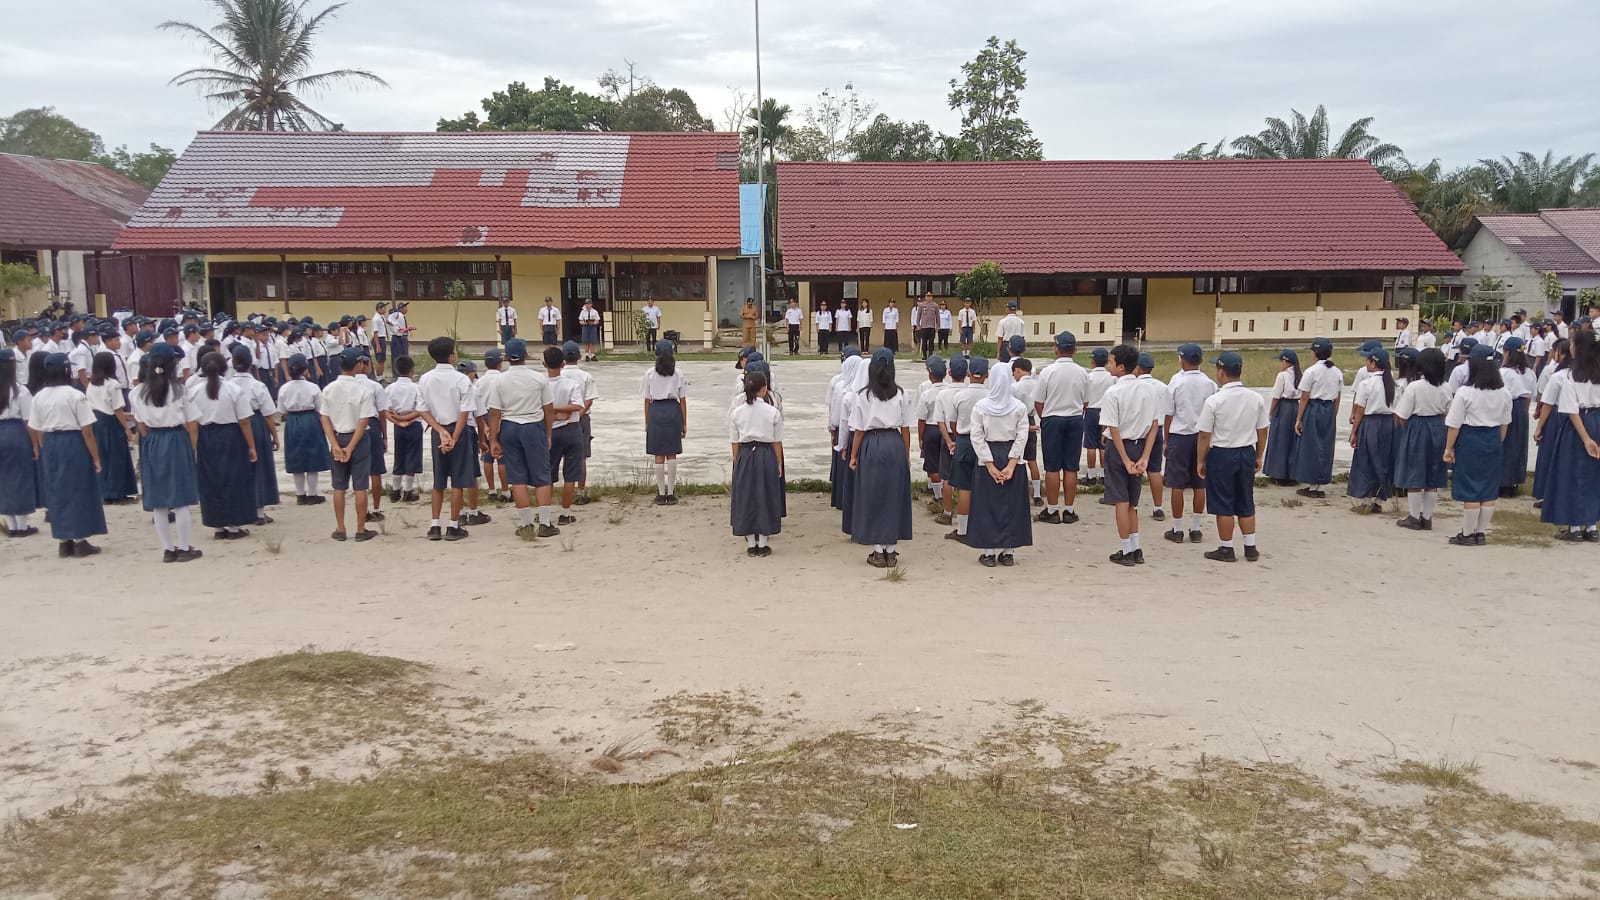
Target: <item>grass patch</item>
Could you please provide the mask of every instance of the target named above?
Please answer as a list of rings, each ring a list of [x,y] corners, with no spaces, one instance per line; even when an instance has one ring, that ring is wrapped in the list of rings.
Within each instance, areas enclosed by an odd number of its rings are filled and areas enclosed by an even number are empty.
[[[1541,521],[1539,513],[1507,509],[1497,506],[1489,531],[1489,541],[1494,544],[1518,547],[1547,547],[1558,543],[1555,539],[1556,527]]]
[[[906,580],[907,572],[903,567],[896,566],[886,570],[882,576],[881,580],[892,583],[900,583]]]
[[[1480,772],[1480,766],[1474,761],[1460,761],[1442,756],[1436,763],[1428,763],[1417,760],[1406,760],[1380,774],[1380,778],[1393,784],[1416,784],[1446,790],[1469,791],[1482,791],[1474,777]]]

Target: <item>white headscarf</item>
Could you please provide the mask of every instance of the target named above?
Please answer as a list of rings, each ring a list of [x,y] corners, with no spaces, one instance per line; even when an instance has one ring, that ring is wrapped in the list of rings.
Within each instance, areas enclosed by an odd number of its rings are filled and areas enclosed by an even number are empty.
[[[1023,407],[1023,403],[1013,393],[1013,376],[1011,366],[1004,364],[992,366],[987,380],[988,395],[976,404],[976,408],[985,415],[996,416],[1008,415]]]

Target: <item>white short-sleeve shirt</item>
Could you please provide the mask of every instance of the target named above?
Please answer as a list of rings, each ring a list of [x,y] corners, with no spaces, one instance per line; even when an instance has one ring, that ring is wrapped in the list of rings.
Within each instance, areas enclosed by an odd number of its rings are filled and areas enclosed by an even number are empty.
[[[1243,386],[1241,382],[1234,381],[1226,384],[1204,399],[1197,421],[1197,431],[1211,433],[1211,446],[1219,448],[1236,448],[1256,445],[1259,430],[1268,428],[1269,414],[1267,402],[1255,391]]]
[[[180,384],[175,386],[175,392],[168,395],[164,405],[156,406],[147,399],[144,386],[134,390],[130,397],[133,418],[147,428],[160,428],[179,427],[198,420],[198,411],[193,402],[192,392]]]
[[[778,443],[783,441],[783,419],[781,411],[775,404],[758,399],[753,402],[737,401],[730,411],[730,423],[729,434],[731,443]]]
[[[1451,428],[1458,428],[1463,426],[1494,427],[1504,426],[1510,423],[1512,402],[1510,394],[1503,389],[1484,390],[1468,386],[1456,391],[1452,399],[1450,408],[1446,416],[1446,425]]]
[[[1344,386],[1344,374],[1337,366],[1324,365],[1321,360],[1304,369],[1298,389],[1303,393],[1309,394],[1312,400],[1338,400],[1341,394]]]

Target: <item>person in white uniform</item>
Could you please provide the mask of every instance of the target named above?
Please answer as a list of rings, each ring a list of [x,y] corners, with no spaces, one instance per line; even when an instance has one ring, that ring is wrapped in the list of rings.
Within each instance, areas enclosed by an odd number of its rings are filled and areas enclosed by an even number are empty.
[[[1260,558],[1256,538],[1256,511],[1253,491],[1256,474],[1261,470],[1265,455],[1269,425],[1267,402],[1255,391],[1244,387],[1241,382],[1243,359],[1232,351],[1220,354],[1214,361],[1220,388],[1205,398],[1198,421],[1198,452],[1196,472],[1206,483],[1206,498],[1217,521],[1220,546],[1204,556],[1218,562],[1235,562],[1237,557],[1234,545],[1235,523],[1242,534],[1244,558],[1252,563]]]

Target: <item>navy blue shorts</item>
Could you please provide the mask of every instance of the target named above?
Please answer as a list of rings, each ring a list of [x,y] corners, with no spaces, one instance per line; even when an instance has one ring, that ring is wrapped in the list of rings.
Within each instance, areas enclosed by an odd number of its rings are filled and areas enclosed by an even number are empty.
[[[1080,416],[1047,416],[1042,420],[1041,431],[1044,469],[1049,472],[1079,471],[1082,452],[1084,417]]]
[[[1083,415],[1084,422],[1083,445],[1084,449],[1099,451],[1104,449],[1104,442],[1103,431],[1100,425],[1100,416],[1101,410],[1097,408],[1087,408]]]
[[[1253,517],[1256,513],[1254,495],[1256,453],[1254,446],[1232,448],[1210,447],[1206,457],[1206,474],[1205,485],[1208,510],[1213,515],[1222,516]]]
[[[956,439],[956,445],[952,460],[949,482],[956,490],[971,491],[974,487],[978,464],[977,458],[969,435],[959,434]]]
[[[369,475],[378,476],[388,474],[388,468],[385,459],[385,449],[384,430],[380,416],[368,419],[368,429],[364,443],[370,456]]]
[[[477,452],[476,433],[470,429],[463,431],[462,438],[450,453],[442,453],[440,447],[440,436],[436,430],[429,429],[432,433],[431,454],[433,473],[433,490],[473,488],[476,483],[475,467]]]
[[[368,444],[371,440],[371,434],[364,434],[362,443],[351,456],[349,461],[341,462],[335,457],[331,465],[331,477],[333,489],[337,491],[350,490],[353,484],[357,492],[367,491],[370,486],[370,474],[371,452]],[[355,437],[354,433],[335,434],[339,448],[347,447]]]
[[[503,421],[500,426],[499,441],[502,452],[500,462],[505,466],[507,484],[543,487],[551,485],[551,455],[544,421],[522,424]]]
[[[592,454],[593,435],[592,434],[592,422],[590,414],[584,413],[581,419],[581,426],[584,438],[584,450],[583,455],[585,459],[591,458]]]
[[[558,343],[557,332],[557,327],[553,325],[545,325],[542,329],[543,343],[547,345],[554,345]]]
[[[1142,488],[1142,476],[1130,474],[1124,466],[1121,456],[1114,447],[1108,447],[1106,451],[1107,457],[1105,465],[1104,488],[1104,497],[1114,504],[1128,503],[1136,507],[1140,500]],[[1145,438],[1135,440],[1123,440],[1123,446],[1130,460],[1136,462],[1144,450]]]
[[[407,425],[396,425],[393,430],[392,446],[394,453],[393,473],[400,475],[416,475],[422,472],[422,458],[423,436],[425,426],[420,420]]]
[[[974,327],[969,326],[960,328],[960,343],[965,344],[969,344],[973,342],[974,332]]]
[[[1038,445],[1040,432],[1036,432],[1030,426],[1023,456],[1023,460],[1027,462],[1036,462],[1038,459]]]
[[[1153,428],[1149,438],[1153,443],[1147,470],[1148,473],[1161,474],[1165,455],[1165,447],[1164,432]]]
[[[584,458],[583,454],[584,442],[581,427],[569,425],[553,429],[548,453],[549,473],[552,477],[559,472],[562,483],[575,484],[583,478]]]
[[[1196,473],[1198,434],[1173,434],[1167,442],[1165,449],[1165,472],[1164,479],[1167,486],[1177,490],[1188,489],[1206,490],[1207,483]]]
[[[373,350],[375,361],[382,362],[386,361],[387,355],[387,339],[381,336],[374,337]]]

